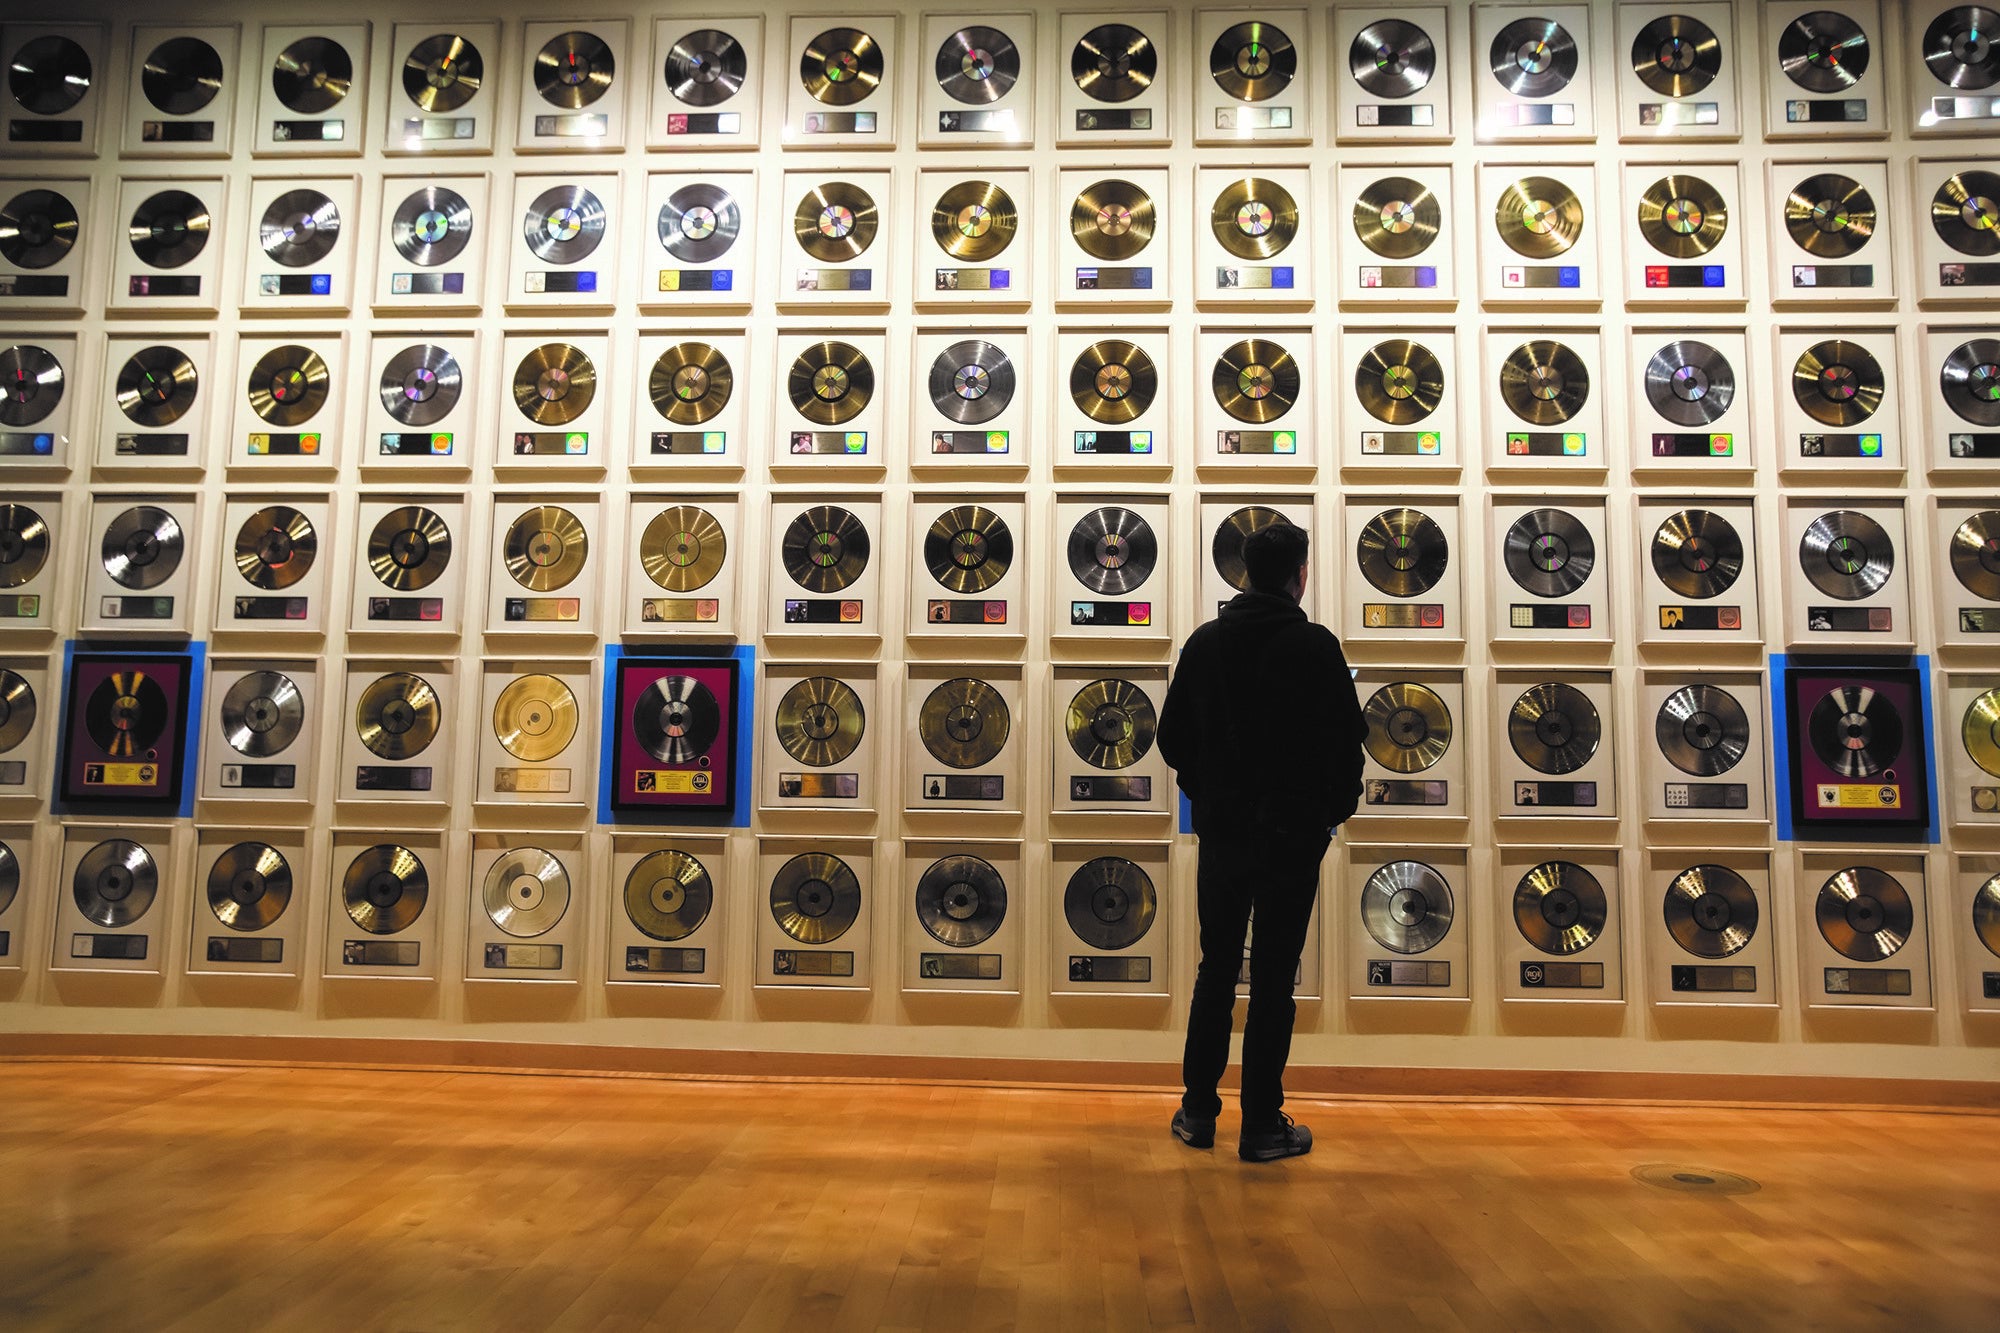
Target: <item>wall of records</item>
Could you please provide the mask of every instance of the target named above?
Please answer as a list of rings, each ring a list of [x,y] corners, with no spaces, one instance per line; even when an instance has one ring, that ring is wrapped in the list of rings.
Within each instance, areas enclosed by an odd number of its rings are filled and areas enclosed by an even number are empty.
[[[243,4],[78,4],[0,27],[0,1026],[13,1030],[439,1037],[799,1051],[1172,1060],[1194,959],[1193,851],[1152,732],[1177,643],[1241,585],[1243,535],[1282,520],[1316,535],[1310,609],[1343,635],[1371,723],[1366,803],[1330,852],[1301,990],[1301,1062],[1986,1077],[2000,1031],[2000,30],[1990,7],[1887,0],[1017,9],[601,6],[574,20],[515,2],[437,22],[364,1],[322,21]]]

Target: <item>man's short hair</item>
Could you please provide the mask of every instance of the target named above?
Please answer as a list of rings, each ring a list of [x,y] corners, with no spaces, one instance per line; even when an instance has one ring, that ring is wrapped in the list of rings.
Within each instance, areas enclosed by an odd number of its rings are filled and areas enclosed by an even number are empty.
[[[1249,582],[1254,591],[1271,594],[1282,594],[1308,560],[1309,537],[1305,530],[1286,522],[1278,522],[1252,533],[1243,544],[1243,557]]]

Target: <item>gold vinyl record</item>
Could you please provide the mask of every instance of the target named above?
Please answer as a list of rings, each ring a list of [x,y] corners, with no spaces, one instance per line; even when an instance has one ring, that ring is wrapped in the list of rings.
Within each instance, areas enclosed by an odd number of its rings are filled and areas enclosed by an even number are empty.
[[[1086,863],[1073,872],[1064,889],[1063,908],[1065,920],[1073,934],[1091,949],[1122,950],[1138,944],[1149,931],[1158,913],[1158,895],[1150,876],[1137,864],[1120,856],[1101,856]]]
[[[126,839],[109,839],[93,846],[79,861],[72,880],[72,898],[79,912],[92,923],[107,928],[122,928],[133,924],[145,915],[154,902],[159,886],[158,866],[152,854],[140,844]]]
[[[1148,90],[1158,72],[1158,51],[1144,32],[1123,23],[1109,23],[1092,28],[1078,41],[1071,54],[1070,69],[1074,82],[1091,99],[1108,104],[1133,100]]]
[[[1289,519],[1278,510],[1264,506],[1252,505],[1237,509],[1225,517],[1216,527],[1211,544],[1211,557],[1217,573],[1230,587],[1240,592],[1250,590],[1249,576],[1243,555],[1244,544],[1253,533],[1274,524],[1289,523]]]
[[[1682,14],[1668,14],[1651,19],[1636,34],[1629,54],[1632,71],[1649,90],[1663,98],[1682,99],[1696,96],[1720,74],[1723,60],[1721,44],[1714,30],[1698,19]]]
[[[1580,239],[1585,217],[1581,201],[1565,183],[1550,177],[1537,175],[1515,181],[1504,187],[1495,209],[1495,226],[1503,242],[1516,253],[1530,259],[1552,259],[1572,249]]]
[[[1104,339],[1087,346],[1074,361],[1069,380],[1071,399],[1093,421],[1113,425],[1134,421],[1150,406],[1158,387],[1157,371],[1149,355],[1137,345],[1121,339]]]
[[[794,236],[800,248],[811,257],[826,263],[845,263],[865,253],[877,235],[879,223],[876,203],[866,191],[848,182],[835,179],[809,190],[797,205],[794,215]]]
[[[938,199],[932,209],[931,232],[938,245],[950,257],[975,263],[989,261],[1003,252],[1013,240],[1019,221],[1016,205],[1004,189],[988,181],[973,180],[954,183]]]
[[[1368,584],[1385,595],[1402,598],[1417,597],[1433,588],[1445,573],[1449,563],[1449,544],[1442,529],[1433,518],[1414,508],[1402,507],[1379,512],[1362,528],[1356,543],[1356,561]]]
[[[213,46],[197,37],[185,35],[168,38],[153,48],[141,66],[141,91],[151,105],[161,112],[173,116],[189,116],[211,103],[222,89],[225,72],[221,57]]]
[[[1608,900],[1602,885],[1587,869],[1570,861],[1554,860],[1537,865],[1526,872],[1518,882],[1513,897],[1513,918],[1521,936],[1540,952],[1558,956],[1574,955],[1590,947],[1601,935],[1608,917]]]
[[[1908,891],[1891,875],[1875,867],[1863,865],[1842,869],[1824,882],[1815,898],[1815,922],[1828,947],[1852,961],[1875,964],[1894,956],[1909,939],[1915,925],[1914,908]]]
[[[405,505],[385,513],[372,528],[367,545],[367,557],[371,571],[382,585],[399,592],[419,590],[434,583],[444,574],[451,556],[451,534],[442,516],[422,506]]]
[[[556,505],[542,505],[523,512],[507,528],[501,553],[508,573],[521,587],[534,592],[550,592],[567,586],[583,572],[588,557],[589,539],[583,523],[571,512]]]
[[[1370,874],[1361,889],[1360,906],[1363,925],[1376,943],[1393,952],[1406,955],[1424,953],[1446,939],[1455,918],[1454,898],[1448,881],[1434,868],[1417,860],[1400,860],[1383,865]]]
[[[864,354],[852,344],[836,341],[825,341],[807,345],[795,358],[788,375],[787,394],[796,411],[807,420],[823,426],[841,425],[859,416],[871,400],[875,383],[874,370]]]
[[[1655,740],[1662,754],[1680,771],[1699,777],[1714,777],[1732,770],[1746,754],[1750,738],[1750,725],[1747,713],[1737,698],[1718,686],[1691,683],[1675,690],[1664,699],[1655,719]]]
[[[713,883],[705,867],[697,858],[680,849],[664,848],[650,853],[633,866],[626,878],[623,893],[626,915],[633,926],[650,938],[671,942],[688,937],[706,920],[713,903]]]
[[[351,56],[338,42],[323,37],[309,36],[291,42],[278,55],[271,74],[273,91],[284,106],[300,115],[317,116],[329,111],[347,96],[352,87],[353,69]]]
[[[406,847],[394,844],[377,844],[355,855],[342,879],[343,904],[349,918],[362,930],[379,935],[393,935],[411,927],[418,919],[426,906],[429,886],[427,870],[417,853]]]
[[[413,47],[403,63],[402,84],[405,93],[420,110],[433,113],[446,113],[462,107],[476,95],[481,86],[483,64],[480,52],[468,39],[449,33],[437,33],[426,38]]]
[[[1961,738],[1966,752],[1981,771],[2000,779],[2000,686],[1983,692],[1968,704],[1961,725]]]
[[[1580,356],[1563,344],[1554,340],[1540,339],[1527,342],[1510,352],[1499,369],[1499,390],[1502,401],[1516,417],[1534,426],[1553,426],[1574,418],[1590,396],[1590,375]]]
[[[1128,261],[1144,250],[1154,237],[1157,222],[1155,206],[1150,196],[1141,187],[1122,179],[1110,178],[1093,183],[1077,195],[1070,211],[1070,231],[1077,245],[1090,257],[1109,262]]]
[[[1292,195],[1277,182],[1257,177],[1244,177],[1224,187],[1211,206],[1211,230],[1221,247],[1235,257],[1251,260],[1269,259],[1281,253],[1297,235],[1299,223],[1298,207]]]
[[[1117,771],[1132,766],[1151,751],[1157,732],[1157,717],[1153,703],[1139,684],[1122,678],[1105,678],[1089,682],[1076,692],[1069,704],[1065,724],[1066,738],[1077,757],[1095,768]]]
[[[1783,206],[1786,230],[1797,245],[1807,253],[1823,259],[1848,257],[1860,250],[1871,237],[1877,217],[1876,206],[1867,189],[1857,181],[1836,173],[1819,173],[1802,181],[1790,191]]]
[[[186,548],[183,528],[168,511],[151,505],[137,505],[118,514],[106,527],[100,543],[100,561],[108,576],[120,586],[141,591],[159,586],[171,578],[179,566]]]
[[[1542,598],[1560,597],[1579,591],[1588,580],[1595,566],[1595,542],[1584,524],[1567,511],[1555,508],[1540,508],[1523,513],[1510,527],[1503,540],[1503,563],[1512,580],[1525,591]]]
[[[829,676],[815,676],[795,681],[779,700],[774,717],[775,734],[783,750],[798,763],[815,768],[826,768],[845,760],[854,753],[866,733],[866,711],[858,694],[847,683]]]
[[[810,41],[801,54],[799,68],[801,81],[809,96],[825,105],[848,106],[861,102],[873,93],[883,78],[884,62],[881,48],[869,34],[850,27],[835,27],[822,32]]]
[[[1648,186],[1638,202],[1637,219],[1640,233],[1655,250],[1671,258],[1690,259],[1713,251],[1727,230],[1728,216],[1726,201],[1712,185],[1696,176],[1668,175]]]
[[[220,709],[219,721],[224,740],[233,750],[248,757],[263,758],[282,752],[301,734],[305,721],[303,697],[297,683],[280,671],[258,669],[241,676],[225,694]]]
[[[522,357],[512,380],[513,398],[522,414],[537,425],[556,427],[572,422],[583,414],[595,396],[595,368],[584,351],[568,343],[553,342],[535,347]]]
[[[1442,226],[1442,210],[1431,189],[1404,175],[1379,178],[1365,187],[1355,204],[1352,220],[1355,233],[1369,251],[1384,259],[1405,260],[1421,255],[1436,239]]]
[[[362,691],[356,710],[355,725],[358,738],[373,755],[392,761],[407,760],[423,752],[439,734],[442,713],[434,687],[421,677],[409,672],[391,672],[377,678]]]
[[[51,550],[51,530],[40,513],[24,504],[0,501],[0,589],[20,588],[35,578],[46,565]]]
[[[1439,408],[1445,391],[1445,375],[1440,359],[1426,347],[1413,341],[1397,339],[1378,343],[1365,352],[1356,368],[1354,380],[1357,399],[1371,416],[1387,424],[1403,426],[1423,421]]]
[[[576,736],[579,717],[577,701],[569,686],[553,675],[531,674],[517,677],[504,686],[495,703],[491,721],[496,738],[509,754],[527,763],[547,762],[562,753]]]
[[[26,678],[11,669],[0,668],[0,755],[12,751],[30,734],[37,711],[35,693]]]
[[[1011,716],[1003,696],[988,683],[967,676],[944,681],[932,689],[919,710],[918,733],[928,752],[941,763],[960,770],[978,767],[997,759],[1010,734]]]
[[[866,528],[855,514],[837,506],[821,505],[804,510],[786,527],[781,544],[781,561],[792,580],[807,591],[824,594],[838,591],[851,585],[866,570],[872,545]]]
[[[1234,24],[1217,36],[1209,55],[1209,72],[1217,84],[1228,96],[1246,102],[1265,101],[1281,93],[1291,82],[1297,73],[1297,55],[1290,37],[1281,29],[1268,22],[1248,21]]]
[[[291,587],[301,580],[311,568],[317,551],[317,535],[310,521],[302,512],[285,505],[271,505],[255,511],[240,528],[234,544],[235,565],[244,580],[261,589],[276,590]]]
[[[2000,510],[1985,510],[1967,517],[1952,534],[1949,558],[1954,575],[1966,590],[1985,601],[2000,601]],[[0,533],[0,543],[4,543],[4,533]],[[0,578],[0,586],[6,586],[4,578]],[[4,528],[4,520],[0,520],[0,528]]]
[[[490,922],[504,933],[517,938],[533,938],[547,933],[561,921],[571,901],[572,889],[569,873],[559,858],[545,849],[533,847],[511,849],[491,863],[481,887],[481,905]]]
[[[325,361],[315,352],[303,346],[285,345],[266,352],[254,365],[249,375],[246,389],[252,409],[259,418],[273,426],[288,427],[301,425],[314,416],[327,399],[330,388],[330,371]]]
[[[1371,759],[1387,771],[1406,775],[1428,769],[1442,759],[1449,749],[1453,734],[1453,721],[1443,698],[1429,687],[1416,682],[1400,681],[1384,685],[1373,693],[1361,710],[1368,727],[1363,746]]]
[[[1664,919],[1670,934],[1686,952],[1700,957],[1718,959],[1733,956],[1749,944],[1757,929],[1761,915],[1755,893],[1740,874],[1722,865],[1695,865],[1679,873],[1669,885],[1664,900]]]
[[[789,938],[808,945],[830,944],[841,937],[857,921],[862,903],[861,885],[853,870],[837,856],[822,852],[808,852],[797,855],[779,867],[772,879],[769,896],[770,911],[777,925]]]
[[[642,568],[655,585],[669,592],[691,592],[708,585],[721,570],[727,555],[726,535],[719,521],[710,512],[693,505],[674,505],[661,510],[650,519],[641,536],[639,556]]]
[[[1216,402],[1230,418],[1246,423],[1261,424],[1279,420],[1297,401],[1301,380],[1299,366],[1284,348],[1266,339],[1251,338],[1238,341],[1224,350],[1212,367],[1211,386]]]
[[[1002,878],[990,862],[976,856],[957,854],[939,858],[921,874],[915,890],[915,909],[920,924],[934,940],[951,948],[970,948],[990,939],[1004,921],[1008,898]]]
[[[570,30],[552,37],[535,56],[532,68],[533,81],[537,92],[545,102],[562,109],[575,110],[596,102],[610,89],[615,76],[615,60],[611,49],[593,33]]]
[[[1650,547],[1651,565],[1662,583],[1677,595],[1706,601],[1722,594],[1733,585],[1743,569],[1744,550],[1740,536],[1722,513],[1702,509],[1686,509],[1669,515],[1655,532]]]
[[[1522,692],[1510,710],[1507,724],[1510,743],[1517,756],[1537,772],[1560,777],[1583,768],[1595,754],[1602,736],[1602,722],[1595,704],[1580,690],[1564,682],[1544,682]]]
[[[1974,425],[1989,428],[2000,427],[2000,338],[1973,338],[1961,344],[1948,354],[1940,369],[1939,382],[1941,395],[1956,416]]]
[[[686,341],[666,348],[656,360],[649,379],[649,398],[657,413],[672,424],[692,426],[702,424],[716,417],[730,400],[733,389],[733,372],[722,352],[706,342]]]
[[[198,373],[192,361],[177,348],[161,345],[145,347],[129,357],[119,372],[115,387],[117,403],[124,416],[136,425],[155,429],[169,425],[183,416],[193,406],[199,383]]]
[[[2000,254],[2000,172],[1973,170],[1956,173],[1946,179],[1933,195],[1930,207],[1932,225],[1939,237],[1954,251],[1974,257],[1986,257]]]
[[[1857,425],[1871,418],[1881,405],[1886,391],[1885,375],[1877,359],[1861,344],[1841,339],[1830,339],[1814,344],[1799,356],[1791,376],[1794,400],[1809,417],[1823,425],[1843,428]]]
[[[1972,915],[1974,935],[1989,952],[2000,958],[2000,874],[1996,874],[1981,885],[1974,896]]]
[[[231,930],[248,933],[263,930],[275,924],[288,906],[294,886],[289,863],[278,849],[264,842],[248,841],[230,846],[217,856],[206,879],[207,902],[218,923]]]
[[[112,758],[132,758],[150,755],[169,724],[171,709],[166,694],[158,682],[140,670],[111,673],[93,690],[84,711],[86,731],[98,749]],[[14,710],[22,711],[17,695]],[[32,695],[28,706],[32,718]]]
[[[1000,515],[981,506],[972,504],[956,506],[936,517],[924,536],[924,561],[933,578],[946,590],[960,594],[978,594],[997,584],[1011,566],[1014,550],[1013,535]]]

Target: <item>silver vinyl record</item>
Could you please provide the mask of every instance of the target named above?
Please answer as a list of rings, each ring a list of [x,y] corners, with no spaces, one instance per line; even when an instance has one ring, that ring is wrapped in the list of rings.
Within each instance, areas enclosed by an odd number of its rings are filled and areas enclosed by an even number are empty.
[[[1969,515],[1955,530],[1950,540],[1949,563],[1956,579],[1969,592],[1983,600],[2000,602],[2000,509],[1989,509]],[[4,562],[5,522],[0,519],[0,562]],[[0,587],[7,586],[4,571],[0,571]],[[0,515],[4,515],[8,507],[0,505]]]
[[[5,913],[15,900],[21,880],[21,870],[19,858],[13,848],[4,842],[0,842],[0,913]]]
[[[625,880],[623,895],[626,914],[632,925],[650,938],[671,942],[691,936],[708,917],[714,898],[713,881],[699,859],[679,849],[664,848],[648,854],[632,867]]]
[[[291,42],[278,54],[271,72],[272,89],[282,104],[299,115],[316,116],[329,111],[347,96],[352,86],[353,74],[352,60],[346,49],[337,42],[326,37],[308,36]]]
[[[279,590],[298,584],[310,571],[318,553],[317,533],[308,515],[288,505],[267,505],[250,514],[238,529],[231,553],[237,573],[251,586],[266,590]]]
[[[1594,703],[1580,689],[1563,682],[1546,682],[1529,687],[1519,696],[1508,713],[1507,726],[1510,745],[1519,758],[1537,772],[1559,777],[1582,769],[1595,755],[1602,737],[1602,720]]]
[[[1545,507],[1525,513],[1510,526],[1503,543],[1503,562],[1516,584],[1533,595],[1552,599],[1575,592],[1587,582],[1595,565],[1594,542],[1584,524],[1566,511]]]
[[[107,928],[120,928],[133,924],[145,915],[155,899],[159,884],[157,866],[151,854],[141,845],[126,839],[110,839],[94,845],[80,860],[73,875],[72,898],[79,912],[92,923]]]
[[[119,410],[135,425],[155,429],[166,426],[183,417],[193,405],[200,384],[196,365],[181,351],[173,346],[155,345],[140,349],[129,357],[119,371],[114,390]]]
[[[19,588],[35,578],[46,565],[51,549],[51,530],[43,516],[26,504],[0,501],[0,589]]]
[[[106,527],[99,547],[104,570],[117,585],[142,592],[165,583],[177,570],[184,553],[184,530],[169,512],[151,505],[138,505],[121,512]]]
[[[60,403],[64,395],[65,379],[63,368],[54,356],[44,348],[28,343],[0,348],[0,425],[20,428],[30,426],[47,418]]]
[[[201,254],[210,238],[211,220],[205,205],[193,195],[179,190],[165,190],[146,198],[135,211],[127,228],[128,240],[136,256],[150,268],[173,269],[185,266]]]
[[[468,200],[447,187],[428,185],[413,191],[398,206],[391,221],[391,237],[394,248],[404,259],[420,267],[440,267],[459,255],[470,241],[473,229],[473,216]]]
[[[1781,33],[1778,48],[1779,67],[1790,81],[1806,91],[1819,94],[1836,94],[1855,86],[1869,67],[1871,50],[1868,36],[1854,20],[1835,11],[1819,10],[1794,19]]]
[[[740,91],[748,71],[744,48],[728,33],[712,29],[699,29],[685,34],[676,40],[664,58],[663,79],[672,96],[687,106],[709,107],[721,104]]]
[[[1733,586],[1743,567],[1744,552],[1740,536],[1726,518],[1713,510],[1686,509],[1667,516],[1653,536],[1650,551],[1652,567],[1663,584],[1678,595],[1700,600],[1716,598]]]
[[[1575,40],[1560,24],[1544,18],[1523,17],[1507,24],[1496,36],[1489,51],[1489,66],[1494,78],[1512,95],[1530,99],[1549,97],[1565,88],[1577,74],[1578,54]]]
[[[1737,872],[1721,865],[1706,864],[1689,867],[1676,876],[1666,891],[1663,908],[1665,923],[1674,940],[1690,954],[1709,959],[1725,958],[1740,952],[1753,938],[1761,916],[1754,890]]]
[[[1074,871],[1065,886],[1063,904],[1064,918],[1073,934],[1089,948],[1121,951],[1137,945],[1149,931],[1159,909],[1156,888],[1142,867],[1123,857],[1105,856],[1091,860]]]
[[[1902,754],[1905,723],[1892,704],[1867,684],[1839,685],[1827,691],[1814,705],[1807,718],[1807,739],[1815,755],[1838,776],[1846,778],[1870,778],[1893,765]]]
[[[953,343],[938,354],[929,371],[928,390],[933,406],[943,415],[959,424],[976,425],[991,421],[1009,406],[1017,382],[1012,362],[997,345],[977,338]]]
[[[1094,592],[1115,596],[1133,592],[1145,583],[1157,560],[1157,545],[1151,526],[1136,511],[1116,506],[1107,506],[1091,511],[1076,523],[1067,542],[1067,563],[1076,579]]]
[[[708,263],[720,258],[731,248],[740,233],[742,220],[739,205],[728,191],[708,182],[697,182],[675,189],[661,208],[657,221],[657,233],[662,244],[673,257],[688,263]]]
[[[1428,85],[1436,69],[1436,50],[1428,34],[1416,25],[1399,19],[1387,18],[1368,24],[1354,38],[1349,51],[1349,71],[1357,83],[1370,95],[1394,99],[1408,98]]]
[[[443,419],[458,403],[462,381],[460,365],[444,347],[420,343],[403,348],[385,366],[378,388],[385,411],[394,419],[405,426],[426,427]]]
[[[242,675],[225,694],[220,709],[220,726],[225,740],[234,751],[250,758],[264,758],[283,752],[300,734],[304,723],[303,697],[296,683],[281,671],[261,670]]]
[[[1957,5],[1937,15],[1927,27],[1922,37],[1922,56],[1927,69],[1938,82],[1952,89],[1974,91],[1989,88],[2000,82],[2000,11],[1985,5]]]
[[[1831,597],[1848,601],[1862,600],[1884,589],[1895,565],[1895,551],[1889,535],[1873,518],[1855,511],[1837,510],[1817,516],[1808,526],[1800,541],[1799,558],[1803,572],[1815,588]]]
[[[0,754],[11,752],[31,734],[38,709],[34,690],[25,677],[10,669],[0,667]]]
[[[556,34],[537,52],[530,69],[537,94],[548,104],[566,110],[576,110],[595,103],[610,89],[616,74],[614,55],[606,43],[593,33],[577,30]]]
[[[17,103],[34,116],[57,116],[84,100],[92,87],[94,70],[87,50],[68,36],[48,34],[31,38],[13,52],[7,67],[7,91]]]
[[[1940,371],[1940,391],[1947,404],[1958,417],[1972,424],[1985,427],[2000,427],[2000,338],[1974,338],[1960,345],[1948,355]]]
[[[1680,339],[1662,346],[1649,358],[1644,374],[1645,394],[1650,405],[1666,421],[1698,430],[1718,420],[1730,407],[1735,393],[1734,370],[1722,352],[1709,344],[1693,339]]]
[[[16,194],[0,210],[0,256],[18,268],[36,270],[52,267],[70,253],[78,237],[80,220],[74,207],[65,196],[51,190],[33,189]]]
[[[1976,257],[1987,257],[2000,253],[2000,173],[1984,170],[1963,170],[1950,175],[1938,188],[1931,199],[1930,214],[1933,230],[1954,251]]]
[[[704,756],[717,740],[722,720],[720,708],[713,693],[702,683],[688,676],[670,675],[656,679],[643,691],[632,710],[631,725],[640,744],[660,763],[691,764]]]
[[[919,922],[931,937],[948,948],[971,948],[990,939],[1003,922],[1008,907],[1005,883],[996,868],[984,859],[963,853],[939,858],[922,873],[915,890],[915,909]]]
[[[1664,700],[1656,716],[1655,737],[1662,754],[1680,771],[1698,777],[1713,777],[1732,770],[1746,753],[1750,736],[1750,721],[1741,703],[1723,688],[1704,684],[1691,684],[1676,689]]]
[[[278,849],[264,842],[249,841],[232,845],[219,854],[211,866],[206,885],[207,902],[218,923],[229,929],[245,933],[266,929],[275,924],[290,903],[294,882],[289,864]]]
[[[832,943],[846,933],[858,919],[862,904],[862,889],[854,870],[838,857],[825,852],[807,852],[791,858],[774,873],[769,894],[770,911],[779,928],[789,937],[803,944],[816,945]]]
[[[1014,42],[1004,33],[991,27],[975,25],[953,32],[944,39],[935,56],[933,71],[941,89],[954,101],[968,105],[984,105],[998,100],[1014,87],[1020,76],[1020,54]]]
[[[148,102],[161,113],[174,116],[189,116],[208,106],[221,91],[225,73],[221,57],[211,45],[196,37],[184,35],[170,38],[154,47],[141,64],[141,89]]]
[[[288,191],[272,201],[263,214],[259,226],[259,242],[266,256],[279,265],[291,268],[306,267],[323,259],[335,248],[341,229],[341,219],[335,203],[320,191],[302,188]]]
[[[1450,887],[1443,875],[1427,864],[1414,860],[1399,860],[1377,868],[1363,885],[1360,896],[1361,919],[1374,942],[1395,953],[1409,955],[1424,953],[1445,940],[1454,920],[1454,898]]]
[[[606,212],[601,202],[588,188],[572,185],[558,185],[545,190],[532,201],[523,219],[523,233],[529,249],[537,258],[553,264],[566,265],[579,263],[593,252],[603,238],[606,225]]]
[[[1587,949],[1600,938],[1608,918],[1608,900],[1602,885],[1589,870],[1571,861],[1551,860],[1529,869],[1518,882],[1512,900],[1512,917],[1522,937],[1540,952],[1557,956],[1573,955]]]
[[[1826,944],[1847,959],[1863,963],[1879,963],[1896,954],[1911,937],[1915,924],[1914,906],[1907,890],[1895,877],[1873,866],[1860,865],[1841,870],[1825,881],[1815,899],[1815,922]]]
[[[510,850],[491,863],[482,885],[481,906],[492,924],[508,935],[528,939],[545,934],[561,921],[571,900],[571,880],[561,860],[543,848],[527,847]]]

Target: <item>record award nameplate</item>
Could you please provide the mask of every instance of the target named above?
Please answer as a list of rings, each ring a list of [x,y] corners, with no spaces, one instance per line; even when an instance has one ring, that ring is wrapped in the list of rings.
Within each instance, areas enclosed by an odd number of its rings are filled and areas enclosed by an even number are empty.
[[[1448,845],[1395,847],[1346,843],[1338,893],[1327,895],[1344,916],[1346,988],[1351,1000],[1420,1001],[1466,1001],[1470,999],[1471,929],[1466,915],[1474,910],[1469,881],[1466,848]]]
[[[1362,797],[1355,818],[1363,820],[1463,820],[1469,812],[1466,688],[1462,669],[1369,666],[1356,670],[1354,686],[1368,730],[1363,747]]]

